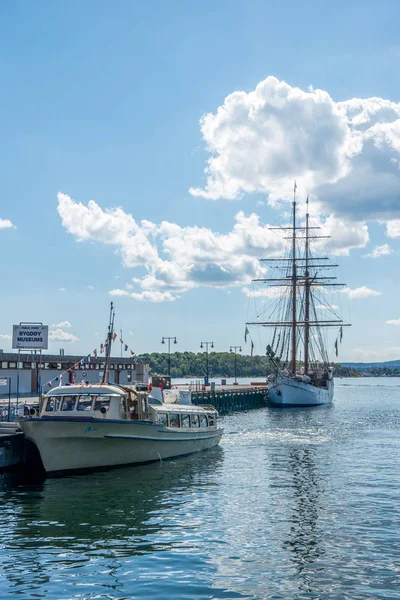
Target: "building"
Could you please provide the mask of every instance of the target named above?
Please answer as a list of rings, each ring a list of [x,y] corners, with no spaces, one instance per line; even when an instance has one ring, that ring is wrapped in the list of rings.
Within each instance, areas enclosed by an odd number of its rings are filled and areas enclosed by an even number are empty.
[[[11,393],[16,394],[18,385],[19,395],[46,392],[60,384],[60,375],[63,384],[79,382],[97,383],[102,379],[105,365],[105,359],[100,357],[96,358],[90,357],[90,363],[87,357],[67,355],[54,355],[34,353],[20,353],[18,366],[18,353],[5,353],[0,350],[0,378],[11,378]],[[149,377],[149,371],[147,367],[131,358],[111,357],[110,362],[110,373],[109,382],[122,384],[139,383],[148,383]],[[8,395],[8,389],[0,387],[0,395]]]

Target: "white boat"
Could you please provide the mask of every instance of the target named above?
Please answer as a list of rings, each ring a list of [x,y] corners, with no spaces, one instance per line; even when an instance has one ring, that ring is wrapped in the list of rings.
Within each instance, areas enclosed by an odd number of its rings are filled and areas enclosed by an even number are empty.
[[[273,328],[272,338],[267,348],[267,353],[274,372],[268,376],[268,402],[276,406],[314,406],[332,403],[334,394],[333,366],[329,362],[323,334],[324,329],[330,327],[338,328],[335,346],[337,355],[339,342],[342,338],[343,327],[348,326],[331,306],[325,296],[328,289],[345,285],[335,282],[336,278],[325,274],[324,270],[334,267],[326,256],[316,256],[313,247],[314,241],[327,236],[310,235],[310,230],[320,229],[309,225],[308,198],[306,204],[305,222],[299,227],[296,222],[296,187],[295,183],[293,205],[292,224],[278,229],[290,232],[288,252],[284,258],[261,259],[280,271],[281,276],[255,280],[275,288],[270,306],[262,310],[263,319],[246,324]]]
[[[217,412],[214,408],[163,402],[162,390],[155,390],[154,394],[139,390],[132,386],[126,387],[109,384],[79,384],[55,388],[43,397],[38,414],[20,420],[19,424],[28,443],[27,459],[31,464],[34,458],[39,459],[48,475],[62,472],[111,467],[156,461],[187,454],[211,448],[219,443],[224,430],[217,425]]]
[[[137,464],[166,459],[204,450],[218,445],[224,431],[217,424],[218,413],[213,406],[195,406],[182,394],[156,388],[149,391],[148,386],[123,386],[107,383],[110,370],[111,343],[114,337],[114,310],[111,302],[110,318],[104,370],[101,383],[68,385],[55,388],[42,397],[38,413],[33,408],[30,416],[17,422],[25,435],[25,462],[34,469],[43,470],[48,474]]]

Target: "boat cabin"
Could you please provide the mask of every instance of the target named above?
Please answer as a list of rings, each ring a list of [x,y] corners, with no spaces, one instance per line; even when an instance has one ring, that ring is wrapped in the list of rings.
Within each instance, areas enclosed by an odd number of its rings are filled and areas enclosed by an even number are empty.
[[[71,386],[61,386],[52,390],[42,398],[39,410],[39,417],[48,419],[55,418],[59,419],[64,417],[69,420],[76,418],[118,420],[146,420],[170,428],[197,429],[216,428],[217,412],[213,406],[204,407],[184,404],[170,403],[164,403],[159,399],[150,397],[147,390],[138,390],[134,386],[126,387],[109,384],[78,384]]]

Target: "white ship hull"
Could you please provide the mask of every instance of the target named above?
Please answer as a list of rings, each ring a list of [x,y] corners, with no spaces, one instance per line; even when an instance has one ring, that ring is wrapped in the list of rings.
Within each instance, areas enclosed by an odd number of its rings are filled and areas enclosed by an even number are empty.
[[[155,461],[187,454],[211,448],[219,444],[223,431],[220,427],[194,430],[174,430],[161,425],[147,422],[119,421],[72,419],[68,421],[64,418],[48,420],[38,418],[19,422],[27,440],[34,443],[39,452],[45,472],[52,473],[88,469],[102,468]]]
[[[278,377],[278,380],[268,389],[268,402],[273,405],[278,406],[308,406],[327,405],[333,403],[334,385],[333,379],[328,380],[326,388],[318,387],[309,383],[302,382],[290,377]]]

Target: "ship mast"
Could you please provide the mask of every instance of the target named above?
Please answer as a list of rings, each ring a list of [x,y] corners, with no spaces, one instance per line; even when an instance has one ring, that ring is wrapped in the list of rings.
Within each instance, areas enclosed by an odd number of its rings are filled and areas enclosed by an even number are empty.
[[[110,372],[110,368],[111,348],[113,334],[115,313],[114,312],[113,301],[110,304],[110,313],[108,329],[107,342],[106,354],[105,361],[105,366],[103,374],[102,383],[106,383],[108,381]]]
[[[297,329],[296,316],[297,308],[296,304],[297,286],[297,276],[296,253],[296,185],[296,181],[294,184],[293,216],[293,225],[292,248],[292,260],[293,258],[292,267],[292,371],[294,375],[296,372],[296,337]]]
[[[304,373],[308,375],[309,365],[309,338],[310,296],[310,284],[309,261],[309,218],[308,207],[309,199],[307,195],[306,205],[307,205],[305,237],[305,314],[304,319],[305,323],[304,340]]]
[[[329,239],[330,236],[319,235],[313,230],[319,230],[320,226],[310,226],[308,209],[309,201],[308,196],[306,203],[307,208],[304,226],[298,226],[296,220],[296,192],[297,186],[295,181],[294,188],[292,222],[289,226],[268,228],[272,230],[289,231],[290,235],[285,238],[291,246],[291,252],[289,256],[280,258],[274,257],[260,259],[261,262],[269,263],[282,272],[280,277],[256,278],[253,282],[265,283],[270,287],[276,287],[282,290],[281,298],[267,318],[254,321],[248,321],[246,325],[281,328],[282,336],[279,332],[276,348],[267,345],[267,353],[271,358],[277,354],[285,362],[295,376],[296,372],[296,358],[299,329],[304,328],[304,333],[302,337],[304,341],[304,371],[306,375],[314,371],[318,362],[315,351],[316,348],[327,368],[328,360],[319,329],[327,327],[346,327],[351,325],[345,322],[328,306],[335,318],[319,319],[315,313],[313,287],[320,290],[343,287],[345,284],[337,282],[336,277],[331,275],[324,276],[320,273],[325,269],[330,269],[339,265],[331,264],[327,256],[311,256],[310,242],[314,240]],[[318,333],[318,341],[312,344],[310,332],[312,326]],[[287,311],[278,313],[286,302],[291,302],[287,306]],[[304,251],[300,251],[297,246],[299,242],[305,244]],[[285,288],[290,290],[291,296],[290,301],[284,292]],[[284,353],[285,340],[287,340],[286,350],[286,359]],[[297,311],[300,300],[302,309]],[[285,336],[289,329],[292,335]],[[275,345],[275,331],[272,344]],[[304,293],[298,294],[303,287]]]

